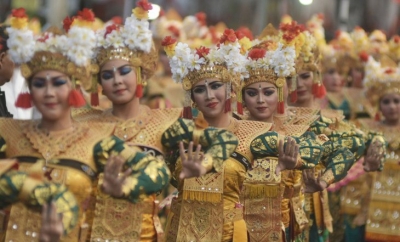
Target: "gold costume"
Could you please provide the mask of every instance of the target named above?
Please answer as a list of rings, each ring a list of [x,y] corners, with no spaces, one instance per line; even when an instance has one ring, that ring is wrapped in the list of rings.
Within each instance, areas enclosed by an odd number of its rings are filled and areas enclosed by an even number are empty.
[[[123,120],[113,116],[110,109],[104,112],[93,110],[82,110],[75,114],[78,120],[90,119],[96,119],[105,124],[109,123],[113,123],[117,126],[113,134],[133,145],[138,146],[146,152],[153,155],[161,158],[177,151],[179,141],[183,141],[186,145],[190,142],[198,131],[195,126],[193,121],[179,119],[182,109],[151,109],[145,106],[140,106],[140,115],[135,118],[127,120]],[[96,207],[96,213],[93,226],[92,239],[96,239],[97,237],[119,239],[124,241],[137,240],[139,237],[141,241],[153,241],[156,237],[161,241],[164,236],[158,217],[157,211],[158,207],[155,200],[155,195],[143,197],[141,203],[133,204],[109,197],[98,196],[96,204],[101,204],[100,208]],[[200,133],[199,143],[205,148],[209,147],[208,152],[212,157],[212,164],[216,167],[222,166],[223,157],[232,152],[236,142],[236,138],[232,135],[225,131],[220,131],[216,129],[206,129]],[[113,213],[121,213],[121,211],[127,219],[123,221],[117,217],[109,216],[106,214]],[[175,171],[175,163],[168,159],[170,168],[174,176],[172,182],[176,181]],[[167,147],[172,152],[164,152]],[[135,216],[136,220],[130,220],[131,216]],[[114,226],[119,225],[118,229]]]
[[[239,195],[246,176],[246,170],[250,168],[253,157],[250,149],[250,145],[254,138],[261,133],[265,133],[270,129],[271,124],[258,122],[244,121],[239,121],[231,118],[231,123],[226,129],[236,135],[239,140],[239,145],[234,152],[228,159],[224,161],[223,165],[219,171],[197,178],[192,178],[179,182],[178,190],[180,195],[172,201],[171,213],[168,217],[166,232],[167,241],[244,241],[247,239],[246,230],[246,225],[243,219],[243,206],[240,202]],[[176,176],[179,175],[181,168],[179,163],[175,171]]]
[[[130,186],[123,189],[126,199],[136,201],[144,193],[153,193],[162,189],[162,184],[156,185],[161,179],[166,186],[169,176],[168,170],[156,160],[132,148],[124,147],[122,141],[112,137],[104,139],[112,134],[115,126],[92,122],[88,124],[74,122],[73,128],[67,130],[52,132],[40,129],[38,121],[19,121],[8,119],[0,119],[1,138],[0,140],[3,145],[8,144],[7,148],[3,150],[4,157],[14,157],[19,161],[21,171],[27,171],[37,160],[45,163],[43,170],[45,177],[53,183],[66,185],[75,196],[80,207],[78,225],[67,235],[61,241],[86,241],[91,222],[84,217],[91,212],[89,206],[93,193],[94,182],[98,172],[103,169],[109,154],[121,154],[127,161],[127,166],[133,170],[133,174],[139,173],[128,178]],[[40,227],[41,213],[30,209],[20,203],[13,206],[11,210],[6,236],[6,240],[23,241],[30,239],[36,241]],[[155,170],[155,175],[145,172],[141,174],[143,163]],[[146,182],[152,183],[152,185],[147,186]]]
[[[366,239],[376,241],[398,241],[400,238],[399,232],[397,228],[400,222],[400,218],[398,215],[400,207],[400,203],[398,187],[400,183],[399,176],[400,168],[398,163],[400,152],[400,141],[399,137],[400,127],[389,127],[379,122],[371,120],[359,120],[361,127],[370,130],[378,131],[384,134],[384,136],[388,144],[385,165],[383,171],[374,174],[372,186],[370,192],[370,202],[368,212],[368,217],[366,229]]]

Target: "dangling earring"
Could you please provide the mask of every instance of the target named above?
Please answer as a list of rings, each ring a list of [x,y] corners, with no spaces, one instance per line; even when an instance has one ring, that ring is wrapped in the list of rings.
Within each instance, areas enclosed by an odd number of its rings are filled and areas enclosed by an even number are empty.
[[[182,117],[186,119],[191,119],[193,118],[192,113],[192,106],[191,101],[192,103],[191,96],[191,91],[190,89],[185,92],[184,108],[183,109]]]
[[[86,105],[86,102],[80,90],[76,89],[80,86],[78,81],[76,81],[72,80],[74,87],[73,85],[73,90],[71,90],[71,91],[68,98],[69,105],[73,107],[78,108],[83,106]]]
[[[15,106],[19,108],[26,109],[31,108],[32,106],[32,97],[30,93],[28,92],[23,92],[19,94],[15,103]]]
[[[142,82],[141,71],[141,67],[138,67],[136,68],[137,70],[136,74],[137,78],[137,84],[135,93],[136,97],[140,98],[143,97],[143,85],[144,83]]]
[[[231,111],[231,82],[227,83],[226,93],[226,97],[224,111],[226,113]]]
[[[26,109],[31,108],[33,106],[32,103],[32,97],[28,90],[27,86],[25,85],[23,89],[25,89],[27,90],[23,91],[19,94],[15,103],[15,106],[19,108]]]
[[[245,106],[245,105],[242,94],[242,83],[240,83],[237,94],[237,113],[243,115],[243,109]]]

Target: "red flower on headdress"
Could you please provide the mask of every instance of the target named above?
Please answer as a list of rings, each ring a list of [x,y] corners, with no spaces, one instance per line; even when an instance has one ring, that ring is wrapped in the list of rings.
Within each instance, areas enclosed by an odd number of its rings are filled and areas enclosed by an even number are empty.
[[[16,8],[18,9],[13,9],[12,12],[12,17],[21,18],[27,18],[28,16],[27,17],[26,12],[24,8]]]
[[[171,25],[166,29],[168,30],[172,33],[174,33],[172,34],[176,37],[179,37],[180,35],[180,31],[176,26],[172,25]]]
[[[342,32],[341,30],[337,30],[335,33],[335,38],[338,39]]]
[[[195,16],[199,22],[200,22],[201,26],[205,26],[206,24],[206,14],[204,12],[200,12],[196,14],[195,15]]]
[[[115,16],[113,17],[112,17],[111,21],[115,24],[120,25],[124,22],[123,21],[121,17],[119,16]]]
[[[104,37],[105,39],[107,35],[111,33],[115,30],[118,30],[119,28],[119,26],[115,24],[111,24],[113,25],[110,25],[106,27],[106,31],[104,35]]]
[[[395,72],[392,68],[388,68],[387,71],[386,69],[384,73],[387,74],[391,74]]]
[[[209,29],[209,31],[211,35],[212,43],[216,44],[217,42],[218,44],[219,39],[218,34],[215,27],[213,26],[212,25]]]
[[[296,21],[292,21],[291,23],[282,23],[280,26],[280,30],[284,32],[282,38],[289,42],[296,38],[301,32],[305,31],[305,26],[297,23]]]
[[[67,16],[63,21],[63,29],[66,31],[64,32],[68,32],[75,18],[73,17],[71,18]]]
[[[361,61],[366,62],[368,61],[369,56],[367,52],[365,51],[361,51],[363,52],[359,53],[359,57]]]
[[[200,58],[203,57],[204,57],[209,54],[210,49],[206,47],[202,46],[201,47],[196,49],[196,53]]]
[[[324,20],[324,14],[320,13],[318,15],[317,13],[317,17],[321,20]]]
[[[171,45],[177,42],[178,41],[174,38],[170,36],[167,36],[162,40],[161,44],[163,47]]]
[[[162,9],[160,9],[159,16],[160,17],[164,16],[165,15],[165,11]]]
[[[397,44],[399,44],[400,42],[400,36],[399,35],[395,35],[393,38],[394,42]]]
[[[145,0],[141,0],[139,1],[138,1],[136,5],[146,11],[150,10],[154,7],[151,6],[153,5],[147,2],[149,1]]]
[[[38,39],[39,42],[44,42],[49,38],[49,34],[47,33],[46,32],[43,36]]]
[[[252,33],[250,29],[246,27],[239,27],[241,28],[237,29],[235,33],[237,37],[239,40],[243,38],[243,37],[247,37],[249,40],[253,40],[254,38]]]
[[[250,56],[250,59],[255,60],[262,58],[264,58],[266,53],[266,50],[265,49],[255,48],[251,50],[250,51],[248,55],[249,58]]]
[[[94,22],[95,18],[95,16],[92,10],[87,8],[82,9],[84,10],[78,12],[78,18],[86,21],[93,22]]]
[[[236,41],[237,39],[236,35],[234,30],[230,29],[226,29],[221,37],[220,42],[221,43],[226,43],[224,42],[228,41],[232,43]]]
[[[4,45],[0,44],[0,51],[3,50],[3,46]]]

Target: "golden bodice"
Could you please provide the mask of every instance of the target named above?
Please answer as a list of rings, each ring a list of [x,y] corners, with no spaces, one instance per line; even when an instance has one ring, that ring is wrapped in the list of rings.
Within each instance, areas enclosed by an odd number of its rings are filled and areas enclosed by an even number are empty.
[[[112,239],[124,241],[138,240],[143,241],[151,241],[162,234],[160,228],[156,206],[156,194],[149,196],[142,196],[140,204],[133,204],[129,202],[104,196],[98,196],[96,211],[100,211],[95,218],[93,226],[95,229],[92,235],[92,239],[99,239],[103,241],[107,239]],[[139,110],[139,115],[134,118],[126,120],[121,119],[113,115],[111,109],[104,111],[93,109],[84,109],[74,112],[78,120],[98,120],[105,124],[110,123],[115,125],[114,135],[132,145],[140,147],[143,151],[151,154],[161,159],[163,156],[163,146],[161,142],[161,138],[163,134],[173,123],[177,121],[181,114],[181,109],[151,109],[146,106],[140,105]],[[141,217],[141,219],[131,220],[122,220],[105,214],[117,214],[122,212],[125,217]]]
[[[399,241],[400,237],[398,227],[400,223],[400,193],[399,189],[400,185],[400,167],[398,163],[400,159],[400,126],[390,127],[382,123],[371,120],[364,119],[359,121],[363,129],[371,130],[383,133],[388,145],[386,159],[382,172],[375,172],[371,193],[371,199],[368,212],[368,219],[366,229],[367,233],[366,237],[369,239],[379,241]]]
[[[171,224],[167,226],[167,241],[171,241],[183,239],[198,241],[231,241],[236,239],[241,236],[246,236],[246,230],[243,218],[243,211],[240,204],[240,194],[245,178],[247,169],[250,168],[253,157],[250,150],[250,145],[254,138],[270,129],[271,124],[259,122],[236,120],[232,118],[230,124],[226,129],[235,134],[239,141],[239,144],[231,157],[224,161],[223,172],[218,172],[210,173],[198,178],[187,179],[178,183],[179,197],[172,202],[172,214],[169,219]],[[205,227],[190,220],[197,221],[206,221],[207,224],[213,224],[212,229],[206,234],[202,233],[205,231]],[[175,172],[175,176],[179,177],[182,167],[178,161]],[[203,208],[212,212],[210,216],[200,212]],[[185,215],[182,213],[191,213]]]
[[[44,160],[45,166],[43,169],[45,176],[53,182],[65,184],[76,197],[80,206],[80,225],[85,224],[85,210],[92,195],[93,182],[96,176],[97,168],[93,156],[93,149],[95,144],[106,137],[111,135],[114,128],[112,124],[108,125],[103,125],[93,121],[90,125],[76,122],[73,124],[73,128],[66,130],[54,132],[46,132],[38,127],[38,121],[21,121],[9,119],[0,119],[0,140],[6,144],[5,155],[8,158],[16,157],[20,164],[20,170],[26,170],[38,160]],[[41,218],[40,213],[27,209],[23,204],[18,204],[13,206],[10,217],[6,238],[16,241],[27,241],[27,239],[37,239],[37,234],[40,227]],[[79,226],[61,241],[77,241],[79,237]]]

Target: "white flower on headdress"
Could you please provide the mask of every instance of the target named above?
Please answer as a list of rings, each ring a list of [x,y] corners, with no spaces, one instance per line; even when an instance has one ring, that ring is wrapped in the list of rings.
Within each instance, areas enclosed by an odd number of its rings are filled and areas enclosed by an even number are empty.
[[[268,70],[273,69],[277,76],[282,77],[287,77],[293,74],[295,70],[295,63],[296,55],[294,47],[284,47],[282,43],[279,43],[277,50],[270,50],[266,51],[265,56],[261,58],[254,60],[250,58],[249,53],[247,53],[248,59],[246,66],[249,69],[263,69]]]
[[[271,61],[274,63],[274,70],[276,74],[280,77],[285,77],[289,76],[293,73],[295,72],[295,60],[296,56],[294,48],[289,46],[290,47],[283,48],[283,44],[279,43],[277,48],[273,53]]]
[[[21,29],[23,30],[13,28],[8,26],[7,30],[9,37],[7,41],[7,45],[9,48],[8,52],[13,62],[20,64],[20,63],[24,63],[28,61],[33,57],[35,50],[35,41],[34,36],[32,31],[27,29]]]
[[[76,26],[72,26],[68,32],[67,36],[69,44],[69,48],[64,55],[66,56],[78,66],[82,66],[88,64],[90,61],[91,56],[93,56],[93,50],[95,46],[96,42],[96,37],[94,31],[87,28]]]
[[[190,71],[196,70],[200,70],[201,69],[201,65],[204,65],[206,61],[203,57],[198,57],[200,56],[196,54],[192,54],[190,55],[189,56],[189,65],[188,67]]]

